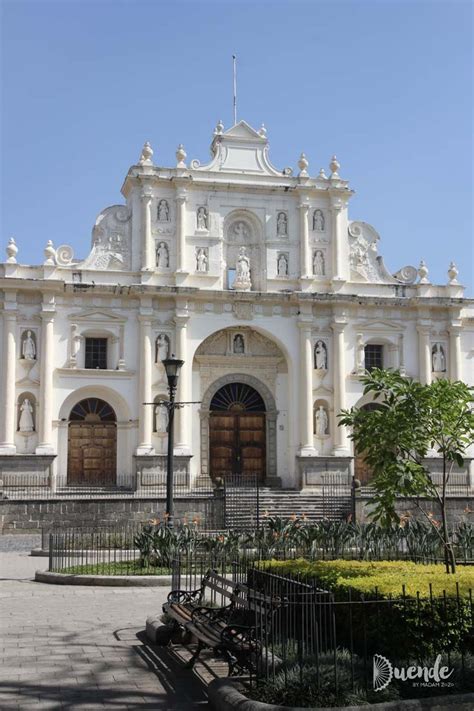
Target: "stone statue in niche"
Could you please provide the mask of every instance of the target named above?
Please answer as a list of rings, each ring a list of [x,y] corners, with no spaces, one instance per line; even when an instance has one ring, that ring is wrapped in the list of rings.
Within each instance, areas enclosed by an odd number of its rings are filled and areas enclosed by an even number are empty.
[[[170,342],[168,337],[166,334],[160,333],[157,338],[155,344],[155,363],[161,362],[167,358],[168,358],[170,350]]]
[[[278,276],[288,276],[288,259],[286,254],[282,253],[280,253],[278,257],[277,264],[277,270]]]
[[[250,235],[249,230],[243,221],[239,221],[234,225],[232,232],[233,236],[237,238],[238,240],[243,241]]]
[[[166,434],[168,430],[168,409],[165,404],[158,404],[155,408],[155,432],[162,434]]]
[[[34,407],[29,398],[25,397],[23,401],[20,406],[20,412],[19,423],[18,428],[20,432],[34,432]]]
[[[315,414],[315,432],[317,436],[324,436],[328,434],[328,416],[325,408],[323,405],[319,405],[319,407]]]
[[[436,373],[442,372],[446,372],[446,360],[444,350],[441,344],[436,343],[432,350],[432,371]]]
[[[313,263],[313,274],[316,276],[325,276],[325,265],[324,258],[323,254],[321,250],[316,250],[314,254]]]
[[[240,334],[238,334],[234,336],[233,343],[233,353],[236,354],[244,354],[245,352],[245,345],[243,336]]]
[[[277,236],[287,236],[288,230],[288,226],[287,215],[283,212],[279,212],[277,218]]]
[[[33,339],[32,330],[28,330],[23,338],[22,347],[22,358],[28,360],[36,360],[36,347],[34,337]]]
[[[207,208],[200,206],[197,211],[197,230],[208,230],[208,217]]]
[[[199,272],[208,272],[208,259],[205,248],[197,248],[196,259],[196,270]]]
[[[157,214],[159,222],[169,222],[169,206],[167,200],[161,199],[158,204]]]
[[[318,340],[315,345],[314,355],[315,369],[322,370],[327,370],[327,348],[325,344],[322,340]]]
[[[240,247],[236,268],[236,277],[234,283],[234,289],[247,290],[251,288],[250,263],[249,257],[246,254],[245,247]]]
[[[315,209],[313,216],[313,231],[323,232],[325,228],[325,221],[323,213],[321,209]]]
[[[157,247],[156,252],[156,266],[159,268],[169,268],[169,253],[168,248],[165,242],[160,242]]]

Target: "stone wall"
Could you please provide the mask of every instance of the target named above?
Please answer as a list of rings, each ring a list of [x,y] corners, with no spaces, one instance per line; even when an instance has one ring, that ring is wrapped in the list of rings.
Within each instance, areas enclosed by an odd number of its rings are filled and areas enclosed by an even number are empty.
[[[474,513],[474,496],[450,496],[447,500],[447,509],[448,521],[452,524],[457,524],[463,521],[472,521]],[[355,518],[358,523],[368,522],[368,516],[370,511],[372,498],[369,496],[356,493],[355,502]],[[397,501],[396,506],[397,514],[408,513],[415,518],[422,518],[426,520],[424,515],[416,505],[414,500],[409,498],[404,498]],[[423,500],[421,504],[423,508],[427,513],[432,512],[435,519],[440,520],[439,507],[435,501],[429,500]]]
[[[88,526],[116,523],[124,524],[135,522],[145,522],[153,518],[164,519],[165,500],[135,498],[131,500],[104,499],[74,500],[38,500],[20,501],[0,500],[0,533],[35,533],[58,524],[63,527]],[[190,522],[196,518],[202,525],[219,528],[223,526],[223,500],[217,497],[205,498],[188,497],[175,500],[175,520],[187,518]]]

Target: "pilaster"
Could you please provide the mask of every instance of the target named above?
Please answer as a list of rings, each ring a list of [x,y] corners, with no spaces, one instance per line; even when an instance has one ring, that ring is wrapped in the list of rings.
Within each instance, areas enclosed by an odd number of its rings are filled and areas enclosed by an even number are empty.
[[[177,402],[190,402],[192,398],[192,358],[188,355],[187,340],[187,327],[189,319],[187,304],[177,305],[175,319],[177,357],[184,361],[179,377],[178,383]],[[177,421],[177,435],[175,449],[176,453],[182,455],[186,455],[191,452],[192,420],[192,405],[185,405],[178,410]]]
[[[308,222],[309,210],[309,203],[305,201],[299,204],[300,218],[300,263],[301,279],[310,278],[309,263],[309,226]]]
[[[186,273],[185,264],[185,253],[186,249],[185,238],[185,232],[186,222],[185,217],[186,211],[187,191],[182,188],[178,190],[176,197],[176,227],[177,249],[177,261],[176,272]]]
[[[313,367],[312,358],[312,318],[309,316],[305,316],[298,321],[298,327],[300,331],[300,429],[300,442],[299,455],[304,457],[309,456],[315,456],[315,452],[313,438],[313,402],[312,371]]]
[[[427,385],[431,384],[432,378],[431,351],[431,323],[426,321],[422,323],[418,323],[417,327],[418,335],[419,359],[419,379],[422,384]]]
[[[52,425],[53,413],[53,393],[54,327],[55,305],[54,297],[45,297],[42,306],[41,348],[39,414],[39,442],[36,448],[36,454],[49,454],[54,453]]]
[[[15,416],[16,412],[15,401],[16,366],[16,327],[17,321],[16,294],[11,293],[6,296],[3,318],[3,345],[2,412],[0,438],[0,455],[12,455],[16,453],[15,438]]]
[[[140,359],[139,382],[139,441],[136,453],[138,455],[154,455],[154,450],[152,443],[153,409],[152,405],[145,403],[151,403],[152,399],[152,333],[151,329],[152,319],[152,311],[151,306],[142,305],[138,318],[139,322],[139,337]]]
[[[334,436],[334,443],[333,456],[347,456],[349,452],[349,447],[346,427],[339,426],[338,415],[346,406],[346,391],[345,387],[346,383],[345,356],[345,343],[344,332],[347,322],[343,317],[337,316],[331,326],[333,333],[333,377],[334,399],[334,424],[333,428]]]
[[[141,194],[142,208],[142,263],[141,267],[143,271],[149,271],[153,270],[155,262],[151,227],[151,210],[153,194],[151,188],[145,187]]]

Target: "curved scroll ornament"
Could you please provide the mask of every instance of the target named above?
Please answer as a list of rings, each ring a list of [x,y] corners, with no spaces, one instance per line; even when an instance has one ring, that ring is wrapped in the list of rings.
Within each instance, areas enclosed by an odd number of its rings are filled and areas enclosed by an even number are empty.
[[[191,169],[199,169],[201,165],[201,162],[197,159],[193,159],[192,161],[191,159],[190,165]]]
[[[395,279],[396,279],[403,284],[407,285],[414,284],[418,276],[418,272],[416,268],[409,265],[405,266],[393,275]]]
[[[56,253],[56,260],[58,265],[63,266],[68,266],[72,263],[74,254],[72,247],[68,245],[62,245],[57,248]]]
[[[385,281],[380,272],[377,254],[377,242],[380,238],[378,234],[374,228],[368,224],[363,222],[351,222],[348,227],[348,232],[350,239],[350,263],[352,272],[368,282],[378,282]]]
[[[103,270],[107,269],[116,270],[130,269],[131,213],[126,205],[114,205],[103,210],[98,216],[95,222],[92,233],[92,249],[89,255],[80,265],[84,268]]]

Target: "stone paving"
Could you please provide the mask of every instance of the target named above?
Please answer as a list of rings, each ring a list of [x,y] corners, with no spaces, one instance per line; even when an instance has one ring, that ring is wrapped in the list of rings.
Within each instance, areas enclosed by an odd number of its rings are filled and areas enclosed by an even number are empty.
[[[47,568],[47,558],[31,558],[27,551],[31,541],[17,536],[0,537],[0,602],[0,710],[5,711],[16,709],[64,709],[85,711],[89,709],[171,709],[181,711],[208,708],[203,688],[190,672],[179,667],[165,651],[147,644],[142,634],[146,617],[160,610],[168,588],[108,588],[47,585],[33,581],[34,570]]]

